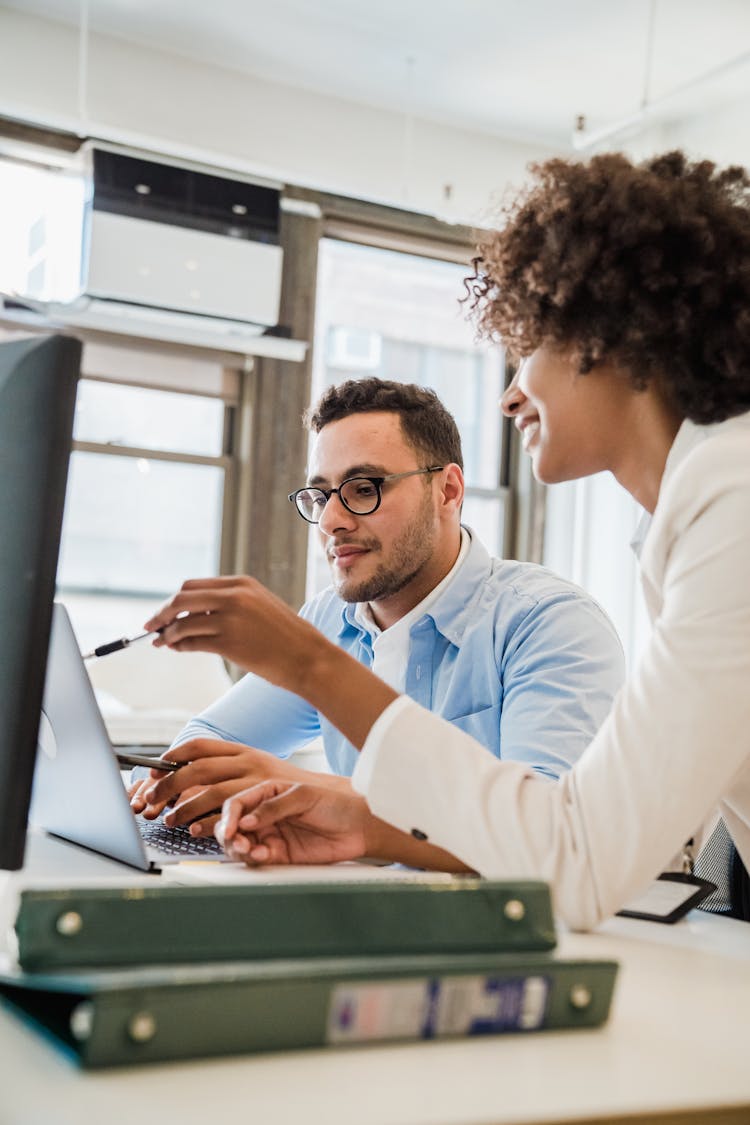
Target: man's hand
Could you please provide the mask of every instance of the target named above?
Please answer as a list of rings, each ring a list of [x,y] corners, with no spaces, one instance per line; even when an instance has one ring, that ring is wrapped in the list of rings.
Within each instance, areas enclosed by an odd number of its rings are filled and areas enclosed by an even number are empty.
[[[168,805],[173,806],[163,818],[168,826],[187,825],[193,836],[211,835],[224,801],[230,797],[267,778],[274,777],[292,782],[319,778],[321,785],[350,787],[346,779],[305,771],[266,752],[236,743],[209,739],[193,739],[166,752],[164,759],[185,763],[180,769],[166,773],[153,767],[150,777],[135,784],[129,791],[132,810],[148,819],[156,819]]]
[[[229,799],[224,806],[216,834],[230,858],[243,860],[250,865],[273,864],[326,864],[355,859],[366,854],[367,827],[375,821],[363,798],[351,791],[320,786],[314,783],[296,783],[275,779],[260,783]]]
[[[186,581],[178,592],[143,626],[146,630],[160,633],[153,641],[154,648],[166,646],[181,652],[196,651],[214,652],[280,686],[298,682],[317,648],[329,645],[319,632],[255,579],[245,576],[230,576]]]

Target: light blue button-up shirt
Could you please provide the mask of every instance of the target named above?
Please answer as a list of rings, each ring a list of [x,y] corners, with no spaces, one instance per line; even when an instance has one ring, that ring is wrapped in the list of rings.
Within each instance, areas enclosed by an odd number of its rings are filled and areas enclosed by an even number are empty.
[[[405,693],[473,736],[497,757],[525,763],[542,774],[555,778],[579,757],[605,717],[624,676],[624,658],[617,632],[601,608],[582,590],[538,565],[491,558],[474,534],[467,557],[441,595],[411,627]],[[217,738],[253,746],[285,758],[321,734],[331,770],[350,777],[359,755],[351,743],[308,702],[249,673],[218,701],[188,723],[174,744],[196,737]],[[355,620],[355,605],[344,603],[330,587],[304,606],[299,614],[368,668],[374,661],[370,633]]]

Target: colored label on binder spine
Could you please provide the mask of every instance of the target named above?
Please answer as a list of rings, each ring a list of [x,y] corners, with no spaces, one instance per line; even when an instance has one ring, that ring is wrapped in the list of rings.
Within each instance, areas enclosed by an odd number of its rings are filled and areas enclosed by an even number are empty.
[[[550,978],[540,975],[502,979],[493,977],[472,976],[340,985],[332,990],[326,1039],[328,1044],[338,1044],[385,1040],[495,1034],[508,1031],[529,1031],[539,1029],[544,1023],[550,989]]]

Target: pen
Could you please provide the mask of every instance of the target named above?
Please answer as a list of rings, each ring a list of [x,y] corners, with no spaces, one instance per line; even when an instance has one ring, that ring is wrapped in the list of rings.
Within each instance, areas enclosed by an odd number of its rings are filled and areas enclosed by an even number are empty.
[[[178,770],[187,763],[181,762],[175,762],[155,756],[131,753],[117,750],[116,757],[120,766],[142,766],[161,770],[166,772]]]
[[[135,642],[157,634],[150,632],[145,632],[130,638],[124,637],[97,647],[82,657],[84,661],[105,656],[112,653],[123,650]],[[155,633],[162,633],[161,628]]]

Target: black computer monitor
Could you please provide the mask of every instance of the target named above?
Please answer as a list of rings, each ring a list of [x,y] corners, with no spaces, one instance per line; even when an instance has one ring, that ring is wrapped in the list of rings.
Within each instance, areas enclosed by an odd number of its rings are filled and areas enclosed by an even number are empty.
[[[47,655],[81,351],[81,342],[69,337],[51,336],[0,344],[0,869],[15,870],[22,866],[44,686]]]

